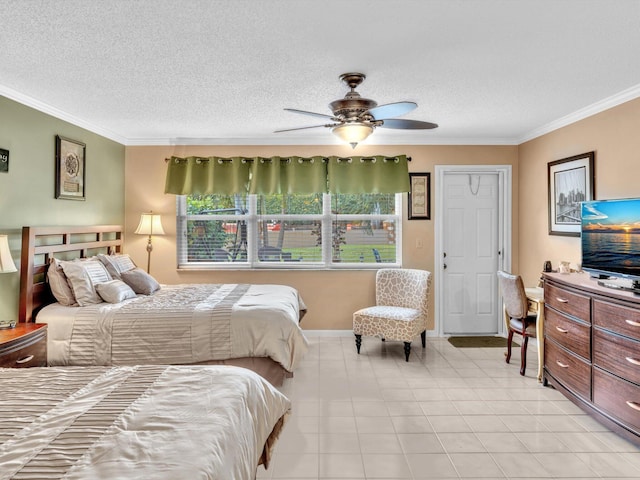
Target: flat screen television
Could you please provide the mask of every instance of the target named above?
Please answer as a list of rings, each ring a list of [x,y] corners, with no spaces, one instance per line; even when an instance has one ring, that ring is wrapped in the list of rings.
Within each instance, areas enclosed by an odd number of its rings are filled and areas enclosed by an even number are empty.
[[[614,277],[628,279],[629,281],[618,284],[613,283],[604,285],[620,288],[640,289],[640,198],[636,199],[608,200],[582,202],[581,213],[582,270],[589,272],[593,276],[603,279]]]

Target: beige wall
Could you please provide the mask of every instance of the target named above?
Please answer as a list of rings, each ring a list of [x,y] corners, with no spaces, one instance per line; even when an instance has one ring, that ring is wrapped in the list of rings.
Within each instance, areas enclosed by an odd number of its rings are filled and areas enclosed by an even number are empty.
[[[26,225],[68,225],[125,223],[125,248],[141,266],[146,263],[145,238],[134,234],[140,213],[151,209],[162,214],[167,235],[154,238],[152,272],[161,282],[245,282],[290,284],[300,290],[310,310],[303,324],[306,329],[350,329],[352,311],[373,302],[374,271],[177,271],[175,244],[175,196],[164,194],[165,157],[193,155],[247,156],[294,155],[406,154],[412,157],[410,171],[434,173],[434,165],[513,165],[513,271],[521,273],[528,285],[537,283],[543,261],[550,259],[555,267],[560,260],[580,262],[580,238],[548,235],[547,162],[595,150],[595,194],[597,199],[638,197],[640,137],[635,133],[640,121],[640,98],[517,146],[359,146],[355,152],[345,146],[223,146],[125,147],[115,142],[0,96],[0,148],[11,150],[9,173],[0,173],[0,234],[9,234],[14,260],[19,263],[21,226]],[[87,143],[87,201],[54,200],[55,139],[56,133]],[[403,221],[404,266],[433,271],[434,221]],[[0,319],[17,316],[19,274],[0,275]],[[435,185],[432,177],[432,219],[435,212]],[[423,238],[423,249],[415,248],[415,238]]]
[[[43,226],[51,225],[121,224],[124,220],[124,146],[100,136],[0,96],[0,148],[10,150],[9,173],[0,173],[0,234],[8,234],[15,264],[19,267],[21,242],[21,227],[27,225]],[[86,201],[56,200],[54,190],[55,164],[55,135],[60,135],[86,143]],[[19,273],[0,274],[0,319],[18,318]]]
[[[361,146],[354,151],[348,146],[217,146],[127,147],[125,170],[125,208],[126,226],[125,249],[139,265],[146,265],[146,237],[132,234],[139,220],[140,213],[151,210],[163,215],[163,225],[167,235],[154,237],[151,272],[161,283],[194,283],[203,282],[278,283],[290,285],[298,289],[310,309],[302,324],[305,329],[320,330],[352,329],[352,312],[374,302],[374,271],[285,271],[279,270],[257,271],[177,271],[176,266],[175,218],[176,210],[175,196],[163,194],[166,168],[164,159],[172,155],[228,156],[317,155],[390,155],[405,154],[411,157],[410,172],[432,172],[431,214],[433,220],[435,211],[434,194],[435,188],[433,175],[435,165],[481,164],[512,165],[514,182],[514,212],[518,212],[518,167],[516,146]],[[403,267],[434,270],[434,221],[406,220],[406,201],[403,216]],[[517,265],[517,218],[513,217],[513,258]],[[416,238],[423,238],[424,248],[416,249]],[[433,329],[433,308],[429,327]]]
[[[534,284],[538,280],[544,260],[550,260],[555,268],[562,259],[578,265],[581,258],[580,238],[548,235],[547,170],[548,162],[595,150],[595,199],[640,197],[640,136],[637,129],[640,124],[640,99],[636,99],[522,144],[519,148],[520,175],[519,179],[520,203],[519,209],[520,227],[520,272],[526,284]]]

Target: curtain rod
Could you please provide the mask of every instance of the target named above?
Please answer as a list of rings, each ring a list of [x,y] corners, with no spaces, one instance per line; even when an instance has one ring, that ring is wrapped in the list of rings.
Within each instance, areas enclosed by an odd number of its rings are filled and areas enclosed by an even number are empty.
[[[253,162],[254,157],[242,157],[248,162]],[[371,160],[374,156],[364,156],[361,158],[365,159],[370,158]],[[172,158],[165,158],[165,163],[168,163],[171,159]],[[412,157],[406,157],[406,158],[408,162],[412,161]],[[337,157],[340,159],[347,158],[351,158],[349,157]],[[394,157],[387,157],[385,156],[386,159],[396,158]],[[323,156],[323,160],[328,160],[328,158]],[[283,159],[287,159],[291,157],[282,157]],[[268,157],[256,157],[259,158],[270,158]],[[187,157],[178,157],[181,158],[189,158]],[[199,157],[202,158],[209,158],[207,157]],[[299,157],[302,158],[308,158],[306,157]],[[219,157],[222,158],[226,158],[224,157]]]

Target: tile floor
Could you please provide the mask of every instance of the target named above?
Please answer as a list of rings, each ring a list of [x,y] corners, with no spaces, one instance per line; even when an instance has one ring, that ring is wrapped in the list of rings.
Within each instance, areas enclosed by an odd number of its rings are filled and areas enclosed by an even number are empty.
[[[520,350],[515,349],[510,366],[504,362],[504,348],[457,349],[441,338],[427,339],[427,348],[422,350],[419,340],[414,342],[409,364],[404,361],[402,343],[363,338],[361,355],[356,354],[353,337],[310,337],[311,348],[300,367],[281,389],[292,401],[292,414],[279,440],[269,470],[259,467],[257,479],[283,480],[288,479],[415,479],[476,478],[491,479],[640,478],[640,449],[601,426],[553,389],[542,387],[536,380],[537,356],[530,346],[526,377],[519,376]]]

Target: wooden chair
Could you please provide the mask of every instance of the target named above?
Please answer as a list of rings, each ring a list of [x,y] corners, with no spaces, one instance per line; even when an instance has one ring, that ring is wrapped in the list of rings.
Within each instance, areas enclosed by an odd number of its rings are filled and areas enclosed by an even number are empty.
[[[507,349],[506,363],[510,363],[513,334],[516,333],[522,336],[521,355],[521,363],[520,374],[524,376],[526,368],[526,354],[529,337],[536,337],[536,315],[528,315],[528,303],[522,278],[518,275],[512,275],[502,271],[497,272],[500,287],[503,297],[506,326],[508,330]]]
[[[421,334],[422,348],[426,348],[426,327],[428,311],[428,303],[431,275],[429,271],[410,269],[389,269],[379,269],[376,275],[376,305],[358,310],[353,315],[353,328],[358,355],[360,351],[362,335],[378,337],[386,340],[403,341],[406,361],[408,362],[412,340]]]

